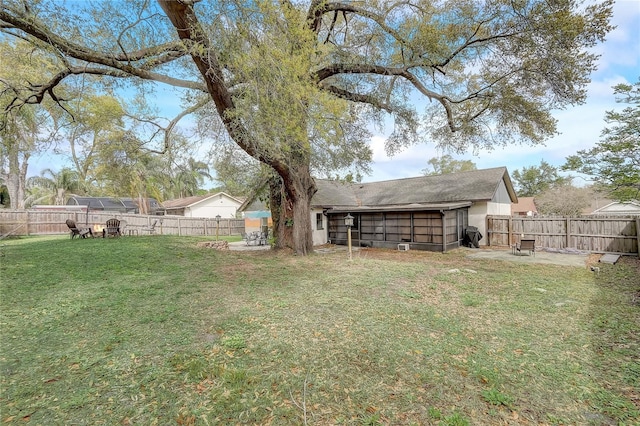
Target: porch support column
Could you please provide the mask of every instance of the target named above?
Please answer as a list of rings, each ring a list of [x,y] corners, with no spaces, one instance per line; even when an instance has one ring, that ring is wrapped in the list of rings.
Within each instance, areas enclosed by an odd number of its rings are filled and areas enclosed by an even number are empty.
[[[440,211],[441,216],[442,228],[442,253],[446,252],[447,243],[446,226],[446,221],[444,209]]]

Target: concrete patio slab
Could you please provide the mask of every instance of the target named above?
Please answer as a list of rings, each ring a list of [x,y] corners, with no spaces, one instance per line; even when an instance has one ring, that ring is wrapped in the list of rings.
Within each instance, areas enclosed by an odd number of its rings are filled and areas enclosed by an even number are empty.
[[[268,250],[272,248],[269,244],[263,245],[247,245],[245,241],[238,241],[236,242],[232,242],[228,244],[229,250],[236,251],[257,251]]]
[[[564,253],[554,252],[536,251],[534,256],[526,253],[513,254],[511,249],[506,248],[504,249],[468,249],[468,257],[476,259],[489,259],[511,261],[513,262],[550,264],[566,266],[585,267],[588,258],[588,254],[582,253]]]

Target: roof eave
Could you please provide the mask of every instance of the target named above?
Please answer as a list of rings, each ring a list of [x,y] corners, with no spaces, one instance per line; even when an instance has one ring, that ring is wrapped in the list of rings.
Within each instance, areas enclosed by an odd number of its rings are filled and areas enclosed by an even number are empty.
[[[360,206],[335,206],[326,208],[328,213],[359,213],[368,212],[375,213],[380,212],[403,211],[409,212],[414,211],[445,211],[458,209],[468,207],[470,207],[473,203],[469,201],[465,201],[463,202],[439,203],[430,203],[420,204],[416,203],[404,205]]]

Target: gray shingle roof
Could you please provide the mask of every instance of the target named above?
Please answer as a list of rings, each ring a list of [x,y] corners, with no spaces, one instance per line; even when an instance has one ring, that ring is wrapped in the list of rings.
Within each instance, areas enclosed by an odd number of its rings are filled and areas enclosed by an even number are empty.
[[[512,200],[516,202],[517,198],[508,173],[506,167],[495,168],[432,176],[426,176],[368,183],[359,183],[351,184],[317,179],[318,192],[313,196],[312,205],[320,207],[361,206],[384,206],[397,205],[483,201],[491,201],[503,180]]]

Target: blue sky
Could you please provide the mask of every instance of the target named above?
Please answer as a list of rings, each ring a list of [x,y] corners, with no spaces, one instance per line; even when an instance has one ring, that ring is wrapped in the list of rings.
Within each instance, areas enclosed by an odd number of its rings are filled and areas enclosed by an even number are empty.
[[[544,146],[528,146],[518,145],[487,151],[481,151],[476,154],[453,155],[456,159],[473,161],[479,169],[506,166],[510,173],[523,167],[536,166],[543,160],[554,166],[561,166],[567,156],[574,154],[579,150],[589,148],[598,142],[600,133],[605,125],[604,120],[605,111],[624,108],[621,104],[616,104],[611,86],[621,83],[636,83],[640,77],[640,0],[617,0],[612,21],[616,28],[608,34],[606,42],[594,50],[601,55],[597,71],[592,74],[586,104],[558,111],[554,115],[558,122],[559,135],[547,141]],[[444,154],[435,150],[435,144],[427,142],[414,146],[390,158],[384,153],[384,142],[382,136],[376,136],[370,141],[374,154],[371,174],[362,178],[366,182],[419,176],[428,165],[428,159]],[[57,170],[63,166],[61,158],[49,152],[31,158],[28,176],[38,175],[43,168],[51,168]],[[155,105],[169,117],[178,113],[177,104],[175,95],[171,95],[171,88],[166,90],[159,90]],[[580,180],[575,180],[576,184],[581,185]]]

